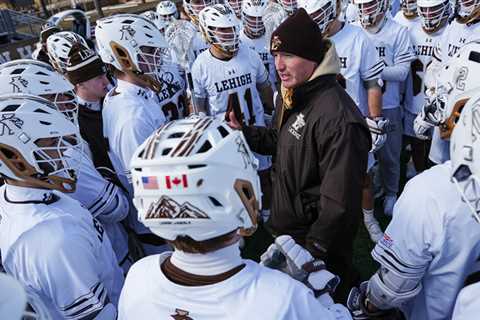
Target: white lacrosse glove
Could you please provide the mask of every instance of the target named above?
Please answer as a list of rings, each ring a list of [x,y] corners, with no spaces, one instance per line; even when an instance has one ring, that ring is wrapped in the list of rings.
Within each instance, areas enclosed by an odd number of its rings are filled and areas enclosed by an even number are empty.
[[[414,130],[417,137],[421,139],[429,139],[431,132],[431,128],[437,126],[444,121],[444,99],[435,97],[430,98],[432,99],[428,99],[422,108],[421,112],[418,114],[414,121]]]
[[[288,235],[283,235],[276,238],[275,243],[271,245],[261,257],[261,264],[271,268],[280,270],[288,274],[293,278],[302,282],[312,289],[317,299],[323,305],[327,307],[333,306],[334,302],[328,293],[333,293],[341,279],[327,270],[323,261],[314,259],[312,255],[305,249],[299,245]]]
[[[372,147],[370,152],[375,152],[379,150],[385,143],[387,138],[387,134],[386,130],[389,124],[389,119],[382,117],[368,118],[367,116],[366,121],[370,131],[372,139]]]

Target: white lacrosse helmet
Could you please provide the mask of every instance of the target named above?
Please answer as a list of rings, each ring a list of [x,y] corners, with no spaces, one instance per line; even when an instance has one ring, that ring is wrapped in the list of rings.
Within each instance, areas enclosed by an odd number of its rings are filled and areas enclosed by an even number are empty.
[[[162,67],[171,62],[170,49],[164,37],[154,23],[138,15],[128,14],[119,14],[98,20],[96,26],[95,31],[99,54],[104,63],[112,65],[117,69],[123,72],[131,74],[147,83],[151,89],[157,92],[161,91],[161,79]]]
[[[159,30],[164,28],[162,27],[165,27],[161,23],[158,15],[157,12],[150,10],[149,10],[140,14],[141,16],[154,23]]]
[[[227,4],[216,4],[212,6],[204,8],[199,15],[200,29],[207,42],[224,53],[231,56],[235,55],[239,47],[239,39],[240,25],[231,6]]]
[[[61,112],[72,122],[77,123],[78,104],[77,104],[73,86],[64,76],[57,72],[48,64],[40,61],[28,59],[18,59],[0,65],[0,95],[20,93],[33,95],[42,97],[54,103]]]
[[[162,28],[165,28],[174,21],[179,18],[179,13],[175,4],[175,3],[169,0],[164,0],[159,2],[156,8],[156,12],[159,18],[160,23],[162,26]]]
[[[134,203],[138,211],[140,221],[157,235],[168,240],[174,240],[179,236],[188,236],[197,241],[207,240],[226,234],[239,228],[242,234],[249,235],[256,229],[257,217],[261,204],[261,195],[260,182],[257,174],[258,162],[249,148],[241,131],[234,130],[219,118],[194,116],[189,118],[170,122],[150,136],[136,151],[132,159],[131,168],[134,191]]]
[[[65,73],[68,61],[70,50],[74,44],[79,43],[88,48],[88,46],[84,38],[78,34],[70,31],[61,31],[63,32],[58,32],[48,37],[46,42],[47,46],[47,51],[50,61],[54,67],[58,72]]]
[[[242,4],[243,0],[228,0],[228,2],[234,11],[235,14],[238,19],[241,19],[242,11]]]
[[[458,54],[450,59],[448,66],[446,66],[443,72],[442,82],[440,82],[440,86],[448,93],[445,111],[445,119],[440,126],[440,134],[443,139],[449,139],[452,131],[458,121],[462,110],[470,98],[476,94],[479,85],[480,65],[480,41],[475,41],[466,44],[461,48]]]
[[[298,6],[305,9],[312,19],[316,22],[319,27],[323,35],[331,22],[335,20],[338,14],[337,11],[337,0],[298,0]]]
[[[278,2],[287,13],[289,15],[293,14],[297,9],[298,7],[297,0],[278,0]]]
[[[80,164],[79,160],[70,158],[68,154],[73,151],[77,150],[81,151],[82,146],[78,127],[57,110],[55,105],[46,99],[30,95],[15,94],[0,96],[0,174],[4,177],[40,188],[54,189],[63,192],[74,192],[76,184],[76,173]]]
[[[243,0],[242,7],[242,20],[244,28],[244,32],[249,35],[255,38],[261,37],[265,32],[265,27],[262,18],[266,8],[267,8],[267,0]]]
[[[368,30],[372,30],[373,32],[377,32],[382,25],[385,20],[385,15],[387,11],[389,4],[389,0],[353,0],[353,3],[357,6],[359,19],[361,26]]]
[[[476,220],[480,223],[480,87],[478,87],[475,94],[471,96],[467,103],[464,107],[459,120],[454,129],[451,138],[450,145],[451,169],[452,179],[471,211]]]
[[[457,5],[458,3],[458,10],[456,19],[458,23],[467,24],[476,21],[480,18],[480,0],[458,0]]]
[[[417,17],[417,0],[402,0],[400,1],[400,5],[403,15],[408,19],[415,19],[413,18]]]
[[[183,0],[183,7],[186,13],[194,25],[198,26],[199,22],[199,15],[202,10],[207,7],[215,4],[217,0]]]
[[[448,21],[449,17],[451,13],[450,4],[449,0],[417,0],[417,11],[421,21],[423,30],[428,34],[435,33],[446,25]]]

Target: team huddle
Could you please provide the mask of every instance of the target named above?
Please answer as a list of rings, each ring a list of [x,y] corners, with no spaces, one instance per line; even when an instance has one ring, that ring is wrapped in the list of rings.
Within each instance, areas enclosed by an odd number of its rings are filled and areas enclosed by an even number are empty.
[[[480,0],[351,0],[183,0],[182,4],[161,0],[155,11],[133,14],[117,14],[96,20],[94,41],[52,25],[44,25],[33,58],[0,63],[0,271],[0,319],[269,319],[476,319],[480,310],[478,271],[480,249],[480,87],[474,82],[480,69]],[[302,234],[304,225],[291,232],[271,232],[275,240],[259,258],[260,263],[242,258],[241,248],[257,228],[280,223],[272,198],[290,199],[281,192],[310,179],[308,172],[325,165],[319,150],[333,149],[338,153],[331,161],[358,157],[359,170],[333,174],[342,188],[354,174],[358,192],[347,199],[358,199],[358,215],[375,246],[371,254],[380,267],[367,282],[354,281],[346,267],[337,272],[322,244]],[[311,92],[292,89],[294,52],[309,45],[322,52],[303,50],[299,56],[316,63],[306,82],[331,81],[339,101],[356,108],[339,116],[358,129],[357,140],[346,139],[345,148],[326,138],[330,133],[311,125],[313,113],[297,112],[298,103]],[[300,207],[336,208],[335,195],[322,187],[319,196],[313,191],[299,198]],[[384,214],[391,220],[384,231],[374,215],[375,198],[380,197]],[[288,49],[284,28],[311,42],[320,39],[323,46],[292,40],[297,49]],[[404,189],[400,191],[402,166],[408,161],[412,172]],[[288,168],[285,157],[305,160],[301,168]],[[292,214],[297,215],[298,202],[285,205]],[[357,228],[345,225],[344,230],[354,239]],[[328,110],[328,98],[314,107]],[[368,139],[365,156],[356,153]],[[330,119],[329,130],[334,131],[341,127]],[[305,149],[292,149],[300,140]],[[337,292],[348,288],[344,298]],[[314,215],[310,221],[324,221]],[[298,150],[291,156],[285,150]]]

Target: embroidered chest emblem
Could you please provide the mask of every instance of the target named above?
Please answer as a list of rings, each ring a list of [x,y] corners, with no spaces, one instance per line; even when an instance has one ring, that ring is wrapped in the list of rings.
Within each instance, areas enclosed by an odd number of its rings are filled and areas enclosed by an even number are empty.
[[[193,318],[189,317],[189,312],[181,309],[176,309],[175,312],[175,314],[171,315],[172,318],[176,320],[193,320]]]
[[[296,118],[295,122],[291,125],[288,131],[298,140],[300,140],[302,137],[301,130],[306,124],[304,117],[305,116],[301,113],[299,113],[296,117]]]

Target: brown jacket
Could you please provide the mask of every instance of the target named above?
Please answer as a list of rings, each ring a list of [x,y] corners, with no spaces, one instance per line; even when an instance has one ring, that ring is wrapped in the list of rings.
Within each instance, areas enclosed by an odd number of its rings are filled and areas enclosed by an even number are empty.
[[[303,245],[316,257],[325,259],[332,245],[339,241],[344,242],[346,236],[355,232],[360,217],[362,188],[367,165],[367,158],[371,143],[369,131],[364,120],[357,107],[345,91],[336,81],[336,75],[339,71],[338,57],[332,44],[323,61],[317,68],[309,81],[296,88],[290,96],[290,106],[277,106],[276,129],[269,129],[257,127],[244,127],[243,131],[252,150],[258,153],[274,155],[274,168],[272,173],[273,189],[270,226],[275,234],[289,234],[298,242]],[[282,95],[287,97],[286,90],[282,89]]]

